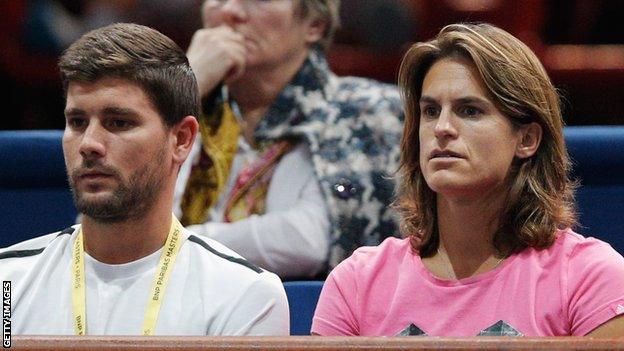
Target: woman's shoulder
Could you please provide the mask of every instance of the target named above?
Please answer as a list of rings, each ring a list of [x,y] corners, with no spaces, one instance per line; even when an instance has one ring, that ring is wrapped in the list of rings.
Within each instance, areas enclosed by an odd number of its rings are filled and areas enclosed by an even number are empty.
[[[570,257],[591,255],[590,256],[598,255],[621,256],[610,244],[599,239],[574,232],[574,231],[570,228],[558,231],[555,243],[552,247],[560,250]]]
[[[544,250],[534,252],[540,261],[549,260],[566,265],[569,271],[574,271],[578,268],[583,267],[589,268],[591,266],[609,270],[615,270],[624,272],[624,257],[614,249],[608,243],[593,237],[587,237],[575,232],[571,229],[557,230],[555,242],[548,248]]]
[[[370,258],[392,254],[399,252],[411,251],[412,248],[410,242],[409,238],[388,237],[384,240],[378,245],[372,246],[364,246],[357,248],[354,252],[352,256],[355,257],[365,256],[366,258]]]
[[[624,258],[606,242],[592,237],[585,237],[570,230],[565,230],[556,242],[561,242],[562,250],[565,254],[562,260],[564,264],[561,271],[563,277],[562,282],[563,287],[562,294],[565,298],[570,319],[572,335],[584,335],[610,319],[621,314],[624,303]]]
[[[611,271],[620,271],[624,272],[624,258],[606,242],[592,237],[587,237],[575,232],[571,229],[567,229],[557,230],[554,243],[545,249],[528,248],[514,256],[510,261],[518,263],[511,266],[522,271],[530,268],[533,269],[542,270],[547,267],[554,272],[556,271],[562,274],[577,274],[579,269],[586,271],[591,271],[590,267],[597,268],[593,271],[600,271],[604,269]]]
[[[397,269],[406,259],[411,260],[413,256],[418,254],[413,252],[410,242],[408,238],[403,239],[394,237],[388,237],[383,242],[376,246],[364,246],[355,250],[352,255],[339,264],[335,269],[346,269],[350,271],[365,274],[372,271],[377,272],[383,269]]]

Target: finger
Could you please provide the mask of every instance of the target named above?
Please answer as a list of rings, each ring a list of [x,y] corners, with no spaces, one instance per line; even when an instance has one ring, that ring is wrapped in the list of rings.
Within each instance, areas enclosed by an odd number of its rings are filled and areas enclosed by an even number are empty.
[[[233,64],[226,78],[226,81],[230,82],[239,78],[243,75],[246,67],[247,55],[246,48],[245,50],[244,46],[234,49],[234,47],[230,57],[232,58]]]

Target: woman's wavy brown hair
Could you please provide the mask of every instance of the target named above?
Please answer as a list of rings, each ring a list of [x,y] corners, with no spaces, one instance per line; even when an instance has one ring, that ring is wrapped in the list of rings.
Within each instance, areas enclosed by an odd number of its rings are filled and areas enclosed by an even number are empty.
[[[536,154],[526,159],[515,159],[510,170],[511,185],[508,190],[507,199],[498,219],[499,226],[493,238],[493,243],[500,256],[505,257],[529,247],[540,249],[548,247],[554,242],[556,229],[574,227],[577,222],[574,199],[575,182],[568,180],[571,166],[565,145],[559,97],[545,70],[534,53],[518,39],[501,29],[488,24],[454,24],[444,27],[433,40],[414,44],[402,59],[399,75],[399,83],[405,108],[406,118],[401,145],[400,182],[398,196],[394,204],[402,216],[401,232],[410,237],[412,246],[423,257],[434,255],[439,244],[438,223],[436,204],[436,195],[426,183],[419,165],[419,126],[420,114],[419,101],[424,78],[431,66],[440,59],[451,57],[464,57],[474,63],[495,105],[517,127],[534,121],[542,127],[542,139]]]

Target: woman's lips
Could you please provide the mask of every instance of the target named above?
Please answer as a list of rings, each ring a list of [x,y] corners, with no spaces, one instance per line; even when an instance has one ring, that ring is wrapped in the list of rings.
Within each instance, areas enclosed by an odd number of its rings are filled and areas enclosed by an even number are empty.
[[[447,150],[435,149],[430,153],[429,157],[430,161],[432,159],[443,158],[447,159],[454,158],[465,158],[460,154],[451,150]]]

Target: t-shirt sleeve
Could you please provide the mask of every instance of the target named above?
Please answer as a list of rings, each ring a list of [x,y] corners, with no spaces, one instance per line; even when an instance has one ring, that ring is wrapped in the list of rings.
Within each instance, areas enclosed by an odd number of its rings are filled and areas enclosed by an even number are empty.
[[[594,239],[590,239],[583,243],[576,246],[570,255],[567,275],[568,279],[567,290],[569,304],[568,309],[571,335],[576,336],[584,336],[602,324],[615,317],[624,313],[624,258],[606,243]]]
[[[354,261],[353,256],[338,265],[330,274],[324,283],[315,312],[313,319],[311,333],[326,336],[359,335],[358,321],[356,312],[358,303],[357,288],[356,282],[357,278],[353,265]]]
[[[289,312],[287,298],[282,284],[278,277],[271,273],[263,272],[261,277],[248,286],[231,304],[231,308],[227,314],[225,320],[225,325],[215,334],[222,335],[245,336],[282,336],[289,335]]]

